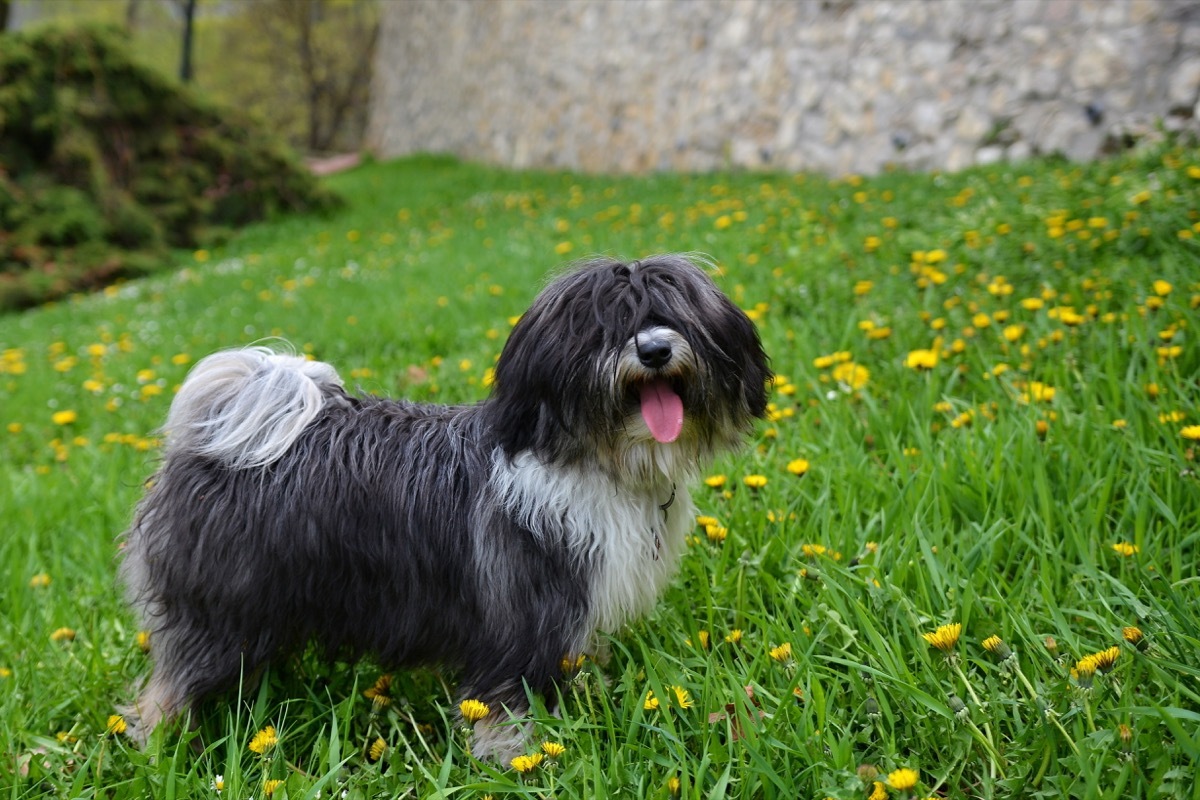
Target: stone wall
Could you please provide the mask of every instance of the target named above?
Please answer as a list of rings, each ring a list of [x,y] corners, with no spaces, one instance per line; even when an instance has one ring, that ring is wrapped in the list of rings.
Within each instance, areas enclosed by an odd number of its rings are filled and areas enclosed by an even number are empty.
[[[1158,126],[1194,129],[1200,110],[1200,0],[549,0],[409,0],[385,3],[367,141],[383,157],[428,150],[517,167],[561,167],[588,171],[703,170],[731,167],[873,173],[892,163],[920,169],[946,168],[1052,152],[1086,160]]]

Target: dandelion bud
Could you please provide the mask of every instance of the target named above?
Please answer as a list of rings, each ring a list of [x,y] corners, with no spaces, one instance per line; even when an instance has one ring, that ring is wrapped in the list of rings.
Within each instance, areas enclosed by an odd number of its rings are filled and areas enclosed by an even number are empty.
[[[856,771],[859,778],[865,784],[873,782],[879,776],[879,769],[874,765],[865,763],[858,766]]]
[[[1058,646],[1056,640],[1053,636],[1046,636],[1044,640],[1044,646],[1045,648],[1051,656],[1057,656],[1058,650]]]
[[[956,695],[950,695],[948,698],[948,704],[956,719],[961,722],[965,721],[969,716],[969,711],[963,700]]]
[[[874,721],[878,720],[882,717],[878,701],[873,697],[869,696],[864,705],[865,713],[869,720]]]

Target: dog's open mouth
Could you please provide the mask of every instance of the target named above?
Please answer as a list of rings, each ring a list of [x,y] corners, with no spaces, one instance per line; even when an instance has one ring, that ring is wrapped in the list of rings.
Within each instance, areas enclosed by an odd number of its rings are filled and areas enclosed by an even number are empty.
[[[638,386],[641,415],[655,440],[661,443],[672,443],[681,434],[684,418],[683,404],[679,395],[669,382],[663,379],[653,379]]]

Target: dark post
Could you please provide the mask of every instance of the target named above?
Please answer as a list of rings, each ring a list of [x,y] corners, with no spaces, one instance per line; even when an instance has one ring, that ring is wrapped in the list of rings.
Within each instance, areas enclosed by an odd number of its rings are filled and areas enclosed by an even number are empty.
[[[184,23],[180,73],[181,82],[187,83],[191,81],[193,76],[192,56],[193,28],[194,17],[197,0],[183,0]]]

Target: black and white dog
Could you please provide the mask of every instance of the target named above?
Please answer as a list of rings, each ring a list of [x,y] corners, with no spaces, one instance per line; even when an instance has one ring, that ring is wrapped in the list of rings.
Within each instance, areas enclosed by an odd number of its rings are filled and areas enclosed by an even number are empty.
[[[349,394],[331,366],[259,347],[215,353],[196,364],[168,412],[164,458],[126,536],[121,577],[149,635],[154,670],[130,712],[131,734],[140,738],[210,694],[229,688],[274,657],[316,641],[329,656],[374,653],[384,665],[442,665],[458,671],[461,695],[488,703],[492,713],[475,725],[474,754],[504,760],[522,748],[521,725],[507,723],[528,711],[527,687],[550,700],[564,664],[653,605],[676,570],[695,515],[687,487],[716,453],[738,446],[764,409],[770,371],[754,325],[689,257],[666,255],[628,263],[605,259],[587,262],[550,283],[516,325],[496,365],[491,397],[474,406],[427,405]]]

